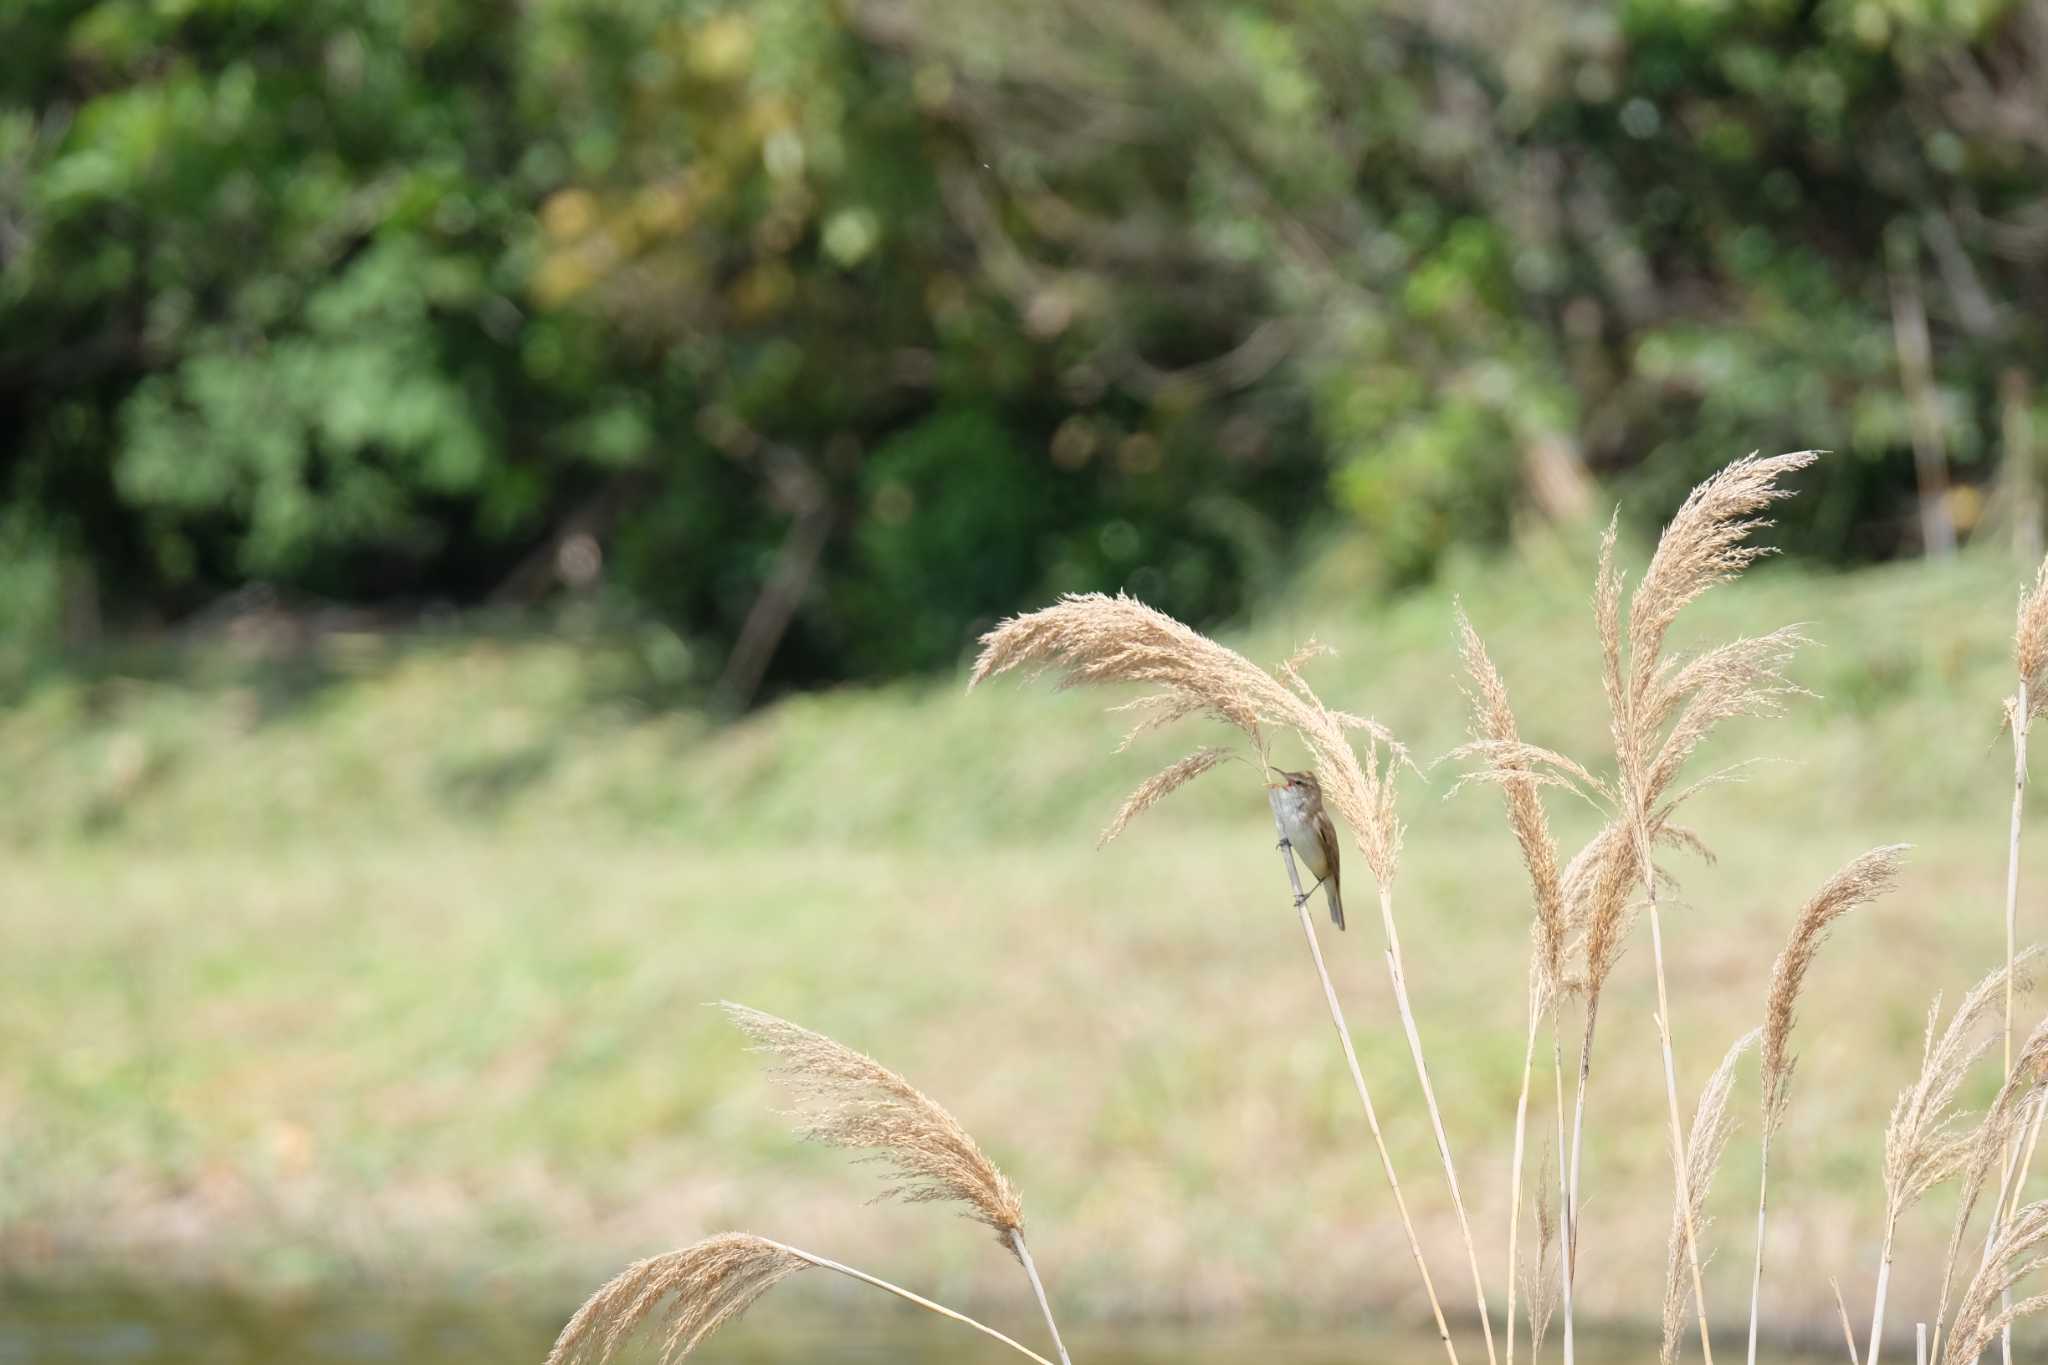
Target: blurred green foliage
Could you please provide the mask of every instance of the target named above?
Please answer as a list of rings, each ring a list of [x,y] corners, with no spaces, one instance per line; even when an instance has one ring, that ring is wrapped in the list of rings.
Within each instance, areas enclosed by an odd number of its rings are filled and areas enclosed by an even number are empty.
[[[1330,518],[1365,530],[1384,582],[1426,576],[1451,544],[1504,537],[1523,507],[1562,517],[1588,508],[1588,474],[1629,480],[1647,522],[1703,471],[1749,449],[1835,448],[1783,534],[1796,549],[1851,560],[1915,549],[1912,396],[1902,388],[1894,332],[1902,306],[1924,312],[1935,343],[1929,410],[1961,488],[1948,509],[1967,532],[2048,380],[2048,0],[1632,0],[1610,5],[1114,0],[533,0],[17,0],[0,29],[0,430],[6,431],[3,609],[19,630],[51,630],[86,597],[117,620],[172,619],[249,580],[348,602],[528,600],[568,582],[661,616],[681,634],[687,689],[887,674],[951,661],[989,618],[1059,590],[1126,587],[1180,616],[1216,619],[1268,585],[1305,529]]]

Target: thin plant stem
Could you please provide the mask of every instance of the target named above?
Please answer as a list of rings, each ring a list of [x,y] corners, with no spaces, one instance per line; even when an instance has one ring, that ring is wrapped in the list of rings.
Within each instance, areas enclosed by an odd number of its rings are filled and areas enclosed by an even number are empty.
[[[2028,1178],[2043,1124],[2044,1111],[2048,1111],[2048,1093],[2033,1101],[2031,1118],[2028,1124],[2028,1135],[2024,1148],[2023,1159],[2007,1205],[2002,1216],[2009,1219],[2018,1210],[2020,1196]]]
[[[1511,1170],[1511,1209],[1507,1245],[1507,1289],[1505,1358],[1508,1365],[1513,1365],[1516,1327],[1517,1256],[1527,1113],[1535,1046],[1541,1016],[1532,990],[1521,1087],[1516,1109]]]
[[[1711,1344],[1686,1159],[1686,1144],[1679,1113],[1674,1062],[1670,1037],[1668,996],[1661,941],[1661,929],[1654,868],[1650,865],[1647,846],[1643,855],[1658,999],[1657,1023],[1664,1068],[1671,1135],[1675,1191],[1685,1234],[1695,1298],[1704,1365],[1712,1365]]]
[[[1755,1365],[1757,1352],[1759,1308],[1766,1228],[1767,1184],[1771,1136],[1770,1117],[1766,1115],[1760,1145],[1759,1191],[1747,1357],[1747,1365]]]
[[[1916,1326],[1916,1365],[1928,1365],[1929,1353],[1928,1325],[1924,1322],[1918,1322]]]
[[[1044,1288],[1020,1228],[1012,1228],[1008,1234],[1010,1242],[1027,1275],[1044,1317],[1057,1352],[1063,1365],[1071,1365],[1071,1360],[1062,1340]]]
[[[1580,1050],[1572,1129],[1569,1179],[1563,1203],[1566,1210],[1567,1237],[1564,1258],[1564,1358],[1567,1365],[1575,1365],[1575,1333],[1574,1294],[1579,1223],[1578,1217],[1583,1129],[1591,1053],[1598,1014],[1598,995],[1589,990]]]
[[[764,1238],[762,1240],[817,1267],[837,1272],[902,1298],[928,1311],[953,1320],[978,1331],[1042,1365],[1054,1365],[1050,1361],[994,1328],[904,1288],[841,1263],[792,1246]]]
[[[1563,1196],[1567,1188],[1566,1150],[1564,1116],[1565,1111],[1562,1081],[1561,1047],[1557,1017],[1554,1010],[1552,1014],[1555,1146],[1558,1169],[1558,1188],[1563,1211],[1565,1246],[1570,1249],[1576,1222],[1569,1201]],[[1561,1264],[1560,1274],[1568,1287],[1569,1279]]]
[[[1451,1365],[1457,1365],[1457,1354],[1393,1165],[1315,931],[1290,844],[1282,831],[1280,846],[1296,909],[1339,1041],[1397,1209],[1415,1263],[1432,1310],[1436,1329]]]
[[[1893,1255],[1893,1239],[1898,1212],[1896,1208],[1888,1208],[1885,1221],[1885,1230],[1881,1245],[1880,1264],[1876,1282],[1871,1326],[1866,1351],[1866,1357],[1870,1365],[1878,1365],[1881,1349],[1884,1313],[1889,1276]]]
[[[1853,1332],[1842,1298],[1838,1281],[1831,1277],[1829,1282],[1833,1291],[1838,1311],[1838,1315],[1852,1365],[1861,1365]]]
[[[1378,891],[1385,936],[1388,972],[1414,1066],[1426,1105],[1467,1255],[1477,1312],[1483,1331],[1489,1365],[1496,1365],[1497,1359],[1482,1277],[1456,1170],[1430,1077],[1407,989],[1401,948],[1393,914],[1391,891],[1383,882]]]
[[[2014,787],[2010,820],[2005,912],[2004,1077],[2009,1083],[2012,1071],[2014,1022],[2014,990],[2013,967],[2016,950],[2016,922],[2019,875],[2019,855],[2026,780],[2026,755],[2029,701],[2025,676],[2021,677],[2014,699],[2011,722],[2014,760]],[[2001,1358],[2005,1365],[2011,1363],[2011,1331],[2009,1322],[2001,1331]],[[2001,1199],[1992,1212],[1991,1226],[1996,1229],[2005,1216],[2005,1199]],[[2009,1289],[2001,1299],[2009,1308],[2011,1298]],[[2014,1199],[2017,1200],[2019,1182],[2015,1181]],[[2025,1163],[2030,1165],[2031,1150]]]

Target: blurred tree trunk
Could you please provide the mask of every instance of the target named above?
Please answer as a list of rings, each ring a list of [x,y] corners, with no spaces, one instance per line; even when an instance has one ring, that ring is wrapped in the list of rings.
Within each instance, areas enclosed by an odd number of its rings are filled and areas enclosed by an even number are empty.
[[[1917,246],[1904,232],[1890,235],[1890,277],[1894,335],[1902,383],[1907,399],[1915,460],[1923,554],[1944,558],[1955,551],[1956,535],[1947,500],[1948,482],[1942,413],[1932,370],[1931,345],[1918,273]]]
[[[2031,566],[2040,560],[2043,553],[2042,513],[2033,445],[2032,384],[2025,368],[2014,364],[2002,373],[2000,383],[2001,428],[2003,451],[2002,469],[2006,502],[2011,512],[2014,550],[2023,564]]]

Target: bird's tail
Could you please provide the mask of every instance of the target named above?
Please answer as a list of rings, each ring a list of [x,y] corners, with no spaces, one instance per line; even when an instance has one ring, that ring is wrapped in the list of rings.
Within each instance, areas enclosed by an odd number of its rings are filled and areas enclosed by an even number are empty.
[[[1337,882],[1331,880],[1325,886],[1329,910],[1333,924],[1341,931],[1345,929],[1345,920]]]

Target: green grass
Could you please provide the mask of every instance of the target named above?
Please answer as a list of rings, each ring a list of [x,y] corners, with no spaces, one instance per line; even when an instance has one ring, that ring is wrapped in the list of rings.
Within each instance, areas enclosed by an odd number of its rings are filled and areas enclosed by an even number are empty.
[[[821,1028],[904,1071],[955,1110],[1025,1190],[1038,1255],[1070,1315],[1419,1312],[1401,1241],[1293,925],[1260,791],[1235,764],[1170,799],[1104,852],[1092,844],[1123,792],[1196,741],[1170,734],[1118,756],[1110,699],[1003,681],[967,696],[959,678],[792,698],[729,727],[646,702],[645,641],[566,630],[558,636],[335,637],[285,658],[219,641],[45,672],[17,683],[0,726],[0,828],[8,869],[0,939],[0,1270],[53,1276],[114,1270],[277,1287],[446,1280],[573,1295],[633,1256],[734,1226],[797,1242],[955,1300],[1012,1300],[1015,1273],[972,1227],[932,1209],[866,1206],[876,1175],[786,1136],[773,1089],[706,1001],[729,996]],[[1802,619],[1820,644],[1794,671],[1816,694],[1782,720],[1735,725],[1702,766],[1760,753],[1778,760],[1700,801],[1691,818],[1721,861],[1681,864],[1683,905],[1667,921],[1678,1063],[1689,1090],[1760,1013],[1765,976],[1801,898],[1840,862],[1878,841],[1916,843],[1901,893],[1844,925],[1808,987],[1793,1112],[1773,1159],[1774,1311],[1804,1323],[1829,1322],[1828,1274],[1868,1303],[1882,1119],[1912,1071],[1929,994],[1958,991],[1998,960],[2010,767],[1999,724],[2016,569],[1991,557],[1824,577],[1774,564],[1703,602],[1682,632],[1701,641]],[[1425,763],[1464,737],[1450,609],[1460,595],[1508,678],[1528,737],[1592,757],[1606,744],[1582,564],[1465,563],[1438,588],[1374,608],[1332,569],[1232,642],[1269,661],[1313,633],[1342,651],[1310,674],[1328,700],[1391,724]],[[1404,778],[1408,852],[1397,894],[1413,994],[1498,1305],[1507,1141],[1520,1057],[1527,895],[1495,795]],[[1646,945],[1635,945],[1609,990],[1588,1123],[1582,1313],[1638,1320],[1659,1300],[1669,1196]],[[1457,1240],[1381,967],[1373,915],[1325,943],[1447,1305],[1465,1304]],[[1723,1167],[1709,1293],[1719,1318],[1745,1311],[1753,1122]],[[1910,1322],[1947,1213],[1939,1196],[1907,1234],[1892,1318]],[[2025,886],[2048,888],[2037,804]],[[1559,799],[1553,816],[1575,838],[1593,817]]]

